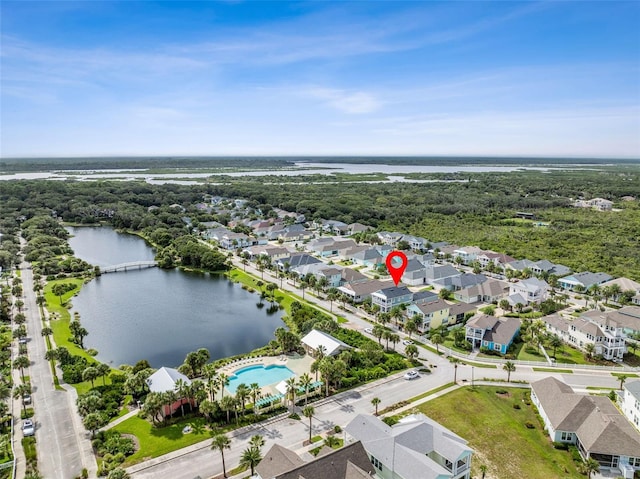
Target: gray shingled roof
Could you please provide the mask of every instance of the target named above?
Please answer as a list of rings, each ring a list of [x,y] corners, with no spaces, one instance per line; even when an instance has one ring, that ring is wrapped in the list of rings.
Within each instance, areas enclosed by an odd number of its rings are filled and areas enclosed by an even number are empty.
[[[293,469],[279,474],[273,477],[276,479],[298,479],[301,477],[305,479],[359,479],[362,477],[369,477],[375,470],[361,442],[357,441],[342,448],[334,451],[329,452],[310,462],[297,466]],[[264,479],[268,477],[261,475]]]
[[[264,456],[264,457],[256,467],[256,472],[264,479],[270,479],[275,477],[282,473],[304,464],[304,461],[294,452],[275,443]]]

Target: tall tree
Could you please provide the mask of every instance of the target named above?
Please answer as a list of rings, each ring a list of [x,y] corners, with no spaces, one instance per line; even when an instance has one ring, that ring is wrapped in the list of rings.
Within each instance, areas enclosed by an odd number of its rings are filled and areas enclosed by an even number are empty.
[[[231,449],[231,441],[227,435],[223,434],[216,434],[213,438],[211,449],[214,450],[218,450],[221,454],[223,470],[223,477],[227,477],[225,461],[224,454],[224,449]]]
[[[508,382],[510,382],[510,377],[511,373],[516,371],[516,366],[513,362],[509,361],[506,361],[503,366],[503,368],[508,374]]]
[[[371,404],[375,407],[375,416],[378,416],[378,407],[381,402],[381,399],[377,397],[375,397],[371,400]]]
[[[311,406],[305,406],[302,411],[303,415],[307,418],[309,419],[309,443],[311,443],[312,435],[312,419],[315,412],[315,409]]]

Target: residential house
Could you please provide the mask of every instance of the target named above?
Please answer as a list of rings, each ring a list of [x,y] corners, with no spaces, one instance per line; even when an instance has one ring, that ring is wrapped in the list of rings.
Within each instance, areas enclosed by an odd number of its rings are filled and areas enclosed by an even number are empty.
[[[623,385],[623,391],[619,400],[621,410],[630,422],[640,431],[640,380],[633,380],[635,381],[628,382]]]
[[[407,243],[412,251],[427,251],[428,240],[410,235],[404,235],[401,240]]]
[[[454,298],[457,300],[468,304],[481,302],[492,303],[500,301],[506,294],[508,290],[508,286],[504,282],[493,279],[489,279],[486,281],[454,292]]]
[[[248,254],[250,260],[253,261],[259,257],[267,258],[274,262],[280,259],[288,257],[292,254],[286,247],[265,245],[255,245],[244,249],[243,252]]]
[[[169,392],[177,392],[177,387],[181,380],[187,386],[191,384],[191,380],[186,376],[175,369],[166,367],[162,367],[147,378],[146,382],[150,392],[160,393]],[[194,400],[184,397],[179,397],[171,404],[164,405],[161,412],[164,417],[170,416],[185,404],[194,405]]]
[[[330,220],[322,221],[321,229],[326,232],[331,233],[337,235],[343,235],[348,234],[349,226],[345,223],[340,221]]]
[[[336,256],[340,250],[346,250],[356,246],[356,243],[350,239],[339,239],[337,240],[333,237],[323,237],[311,241],[306,247],[307,250],[322,257]]]
[[[476,258],[484,252],[481,248],[474,246],[466,246],[468,247],[459,248],[453,251],[453,256],[454,260],[460,259],[461,263],[465,265],[469,265],[476,260]]]
[[[316,458],[308,462],[303,461],[296,453],[282,446],[275,444],[269,449],[256,467],[254,479],[372,479],[375,469],[360,441],[356,441],[336,450],[324,446]]]
[[[382,479],[470,479],[473,450],[468,446],[467,441],[423,414],[414,414],[403,418],[395,425],[389,426],[377,417],[360,414],[345,427],[347,442],[360,441],[375,468],[376,476]]]
[[[377,268],[381,265],[385,264],[385,259],[388,254],[382,254],[380,250],[374,247],[369,247],[371,248],[361,251],[359,251],[350,256],[353,263],[359,265],[367,267]]]
[[[504,264],[505,270],[511,270],[521,272],[525,270],[529,270],[533,272],[533,268],[535,267],[536,263],[527,259],[517,260]]]
[[[313,238],[313,232],[306,230],[299,230],[289,231],[285,228],[286,229],[278,233],[277,237],[278,241],[285,242],[301,242]],[[296,225],[290,225],[295,227]],[[302,225],[297,225],[298,227]]]
[[[314,329],[313,329],[300,340],[306,352],[311,356],[315,356],[319,349],[322,348],[325,356],[333,356],[346,349],[350,349],[351,347],[327,333]]]
[[[633,478],[633,471],[640,471],[640,434],[618,410],[608,397],[575,394],[570,386],[553,377],[548,377],[531,384],[531,398],[543,420],[544,426],[552,441],[574,444],[584,459],[592,458],[600,464],[601,469],[606,469],[617,475],[621,475],[626,478]]]
[[[405,284],[412,286],[424,285],[426,282],[426,269],[425,265],[416,259],[408,259],[406,267],[404,272],[400,280]]]
[[[357,270],[352,268],[346,267],[341,270],[341,278],[339,286],[343,286],[348,284],[359,283],[364,282],[369,280],[369,278]]]
[[[526,302],[522,305],[527,305],[532,303],[536,303],[538,304],[546,300],[549,287],[545,280],[540,280],[534,277],[524,279],[514,283],[510,283],[509,295],[520,295]]]
[[[304,265],[317,263],[321,263],[321,261],[314,257],[307,254],[302,253],[300,254],[296,254],[277,260],[276,265],[279,270],[285,272],[300,266]]]
[[[629,291],[633,291],[635,295],[640,294],[640,283],[637,282],[625,277],[621,277],[619,278],[613,279],[605,282],[600,285],[601,289],[614,286],[618,287],[621,292]],[[609,299],[615,302],[619,302],[620,298],[620,294],[619,294]]]
[[[569,267],[559,264],[553,263],[547,260],[541,260],[535,262],[530,268],[535,275],[546,277],[552,275],[558,278],[565,276],[571,273],[571,269]]]
[[[418,328],[421,333],[440,327],[442,325],[448,325],[450,304],[440,298],[431,302],[420,304],[412,304],[408,306],[405,313],[408,318],[418,317],[420,321]]]
[[[383,244],[388,245],[395,247],[398,242],[402,240],[403,234],[395,232],[389,232],[384,231],[376,233],[378,237]]]
[[[463,274],[451,265],[434,265],[427,267],[425,272],[426,278],[426,282],[431,285],[434,285],[436,281],[448,278],[462,275]]]
[[[257,244],[257,240],[243,233],[238,233],[230,232],[223,235],[222,238],[218,240],[220,247],[229,250],[240,248],[246,248],[255,244]]]
[[[621,360],[625,352],[625,336],[623,332],[623,328],[605,316],[599,311],[594,311],[589,314],[583,313],[579,318],[565,319],[558,315],[552,315],[541,318],[546,324],[547,330],[559,336],[566,342],[580,349],[585,350],[588,344],[594,344],[594,355],[600,355],[605,359],[615,361]]]
[[[476,313],[476,307],[469,304],[461,303],[455,303],[450,306],[449,313],[448,325],[451,326],[455,324],[459,324],[463,323],[465,317],[469,313]]]
[[[342,286],[338,287],[338,291],[355,303],[360,303],[372,297],[373,293],[391,286],[393,283],[389,281],[371,280],[367,280],[361,282],[346,284]]]
[[[479,315],[468,320],[465,326],[466,330],[466,340],[470,342],[474,348],[483,347],[502,354],[506,354],[509,348],[519,333],[521,322],[519,318],[499,318],[488,315]]]
[[[432,284],[451,291],[456,291],[476,285],[481,284],[487,280],[486,276],[482,274],[467,273],[463,273],[457,275],[434,280]]]
[[[289,269],[298,274],[298,277],[302,278],[308,275],[313,275],[318,282],[323,278],[327,281],[326,288],[339,287],[342,277],[342,267],[334,266],[330,266],[324,263],[320,262],[318,263],[312,263],[300,265]]]
[[[371,294],[372,304],[379,306],[381,312],[389,312],[394,307],[406,304],[411,303],[413,299],[413,293],[405,286],[392,286],[377,291]]]
[[[590,208],[600,211],[611,211],[613,206],[613,202],[602,198],[594,198],[590,200],[577,200],[574,204],[575,207]]]
[[[496,266],[502,268],[508,263],[515,261],[515,259],[505,254],[491,251],[485,251],[476,257],[476,259],[480,264],[483,269],[486,269],[490,262]]]
[[[581,287],[584,292],[592,286],[601,284],[612,279],[611,276],[603,272],[593,273],[587,271],[573,274],[560,279],[558,281],[560,288],[569,291],[576,291],[576,288],[580,289]]]
[[[438,294],[427,290],[419,291],[413,294],[412,303],[415,304],[423,304],[435,301],[439,298]]]
[[[351,235],[358,233],[369,231],[372,227],[357,223],[353,223],[348,225],[348,234]]]

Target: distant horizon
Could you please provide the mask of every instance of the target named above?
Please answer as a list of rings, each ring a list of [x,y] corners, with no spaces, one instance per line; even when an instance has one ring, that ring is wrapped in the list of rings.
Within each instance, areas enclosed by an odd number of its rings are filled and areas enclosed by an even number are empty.
[[[620,0],[583,2],[425,1],[224,2],[220,1],[31,1],[5,0],[0,3],[2,49],[0,87],[0,158],[187,156],[191,157],[400,156],[571,158],[640,158],[640,2]]]

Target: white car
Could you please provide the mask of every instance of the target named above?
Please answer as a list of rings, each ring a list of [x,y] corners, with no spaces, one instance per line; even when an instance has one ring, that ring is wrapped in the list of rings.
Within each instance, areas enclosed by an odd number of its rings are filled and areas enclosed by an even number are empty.
[[[365,328],[364,331],[369,334],[373,334],[373,329],[371,328]]]
[[[417,378],[421,376],[419,374],[417,371],[413,370],[406,372],[403,377],[406,380],[412,380]]]
[[[409,339],[406,339],[402,341],[402,344],[405,345],[405,346],[414,344],[414,342],[413,341]]]
[[[34,436],[35,432],[35,427],[32,420],[28,419],[24,419],[22,426],[23,435],[26,437],[30,436]]]

